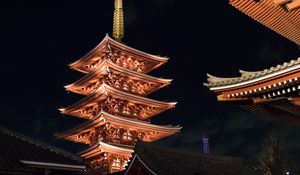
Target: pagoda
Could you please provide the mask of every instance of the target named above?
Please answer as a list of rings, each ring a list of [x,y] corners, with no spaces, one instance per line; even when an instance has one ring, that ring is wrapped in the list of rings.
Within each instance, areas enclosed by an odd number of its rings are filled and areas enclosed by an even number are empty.
[[[234,104],[246,109],[280,121],[286,122],[300,127],[300,58],[299,58],[259,71],[250,71],[240,70],[240,76],[236,77],[219,77],[208,74],[207,83],[204,83],[210,90],[216,93],[218,101]],[[298,45],[300,45],[300,0],[229,0],[229,3],[236,8],[250,17],[267,27],[292,41]]]
[[[124,21],[122,0],[115,0],[113,35],[115,39],[110,38],[108,35],[91,51],[79,60],[69,65],[71,69],[76,70],[85,74],[82,78],[74,83],[65,86],[66,90],[85,96],[82,100],[68,107],[60,109],[62,114],[78,117],[87,121],[77,127],[56,135],[57,137],[74,142],[87,144],[90,147],[79,154],[85,159],[88,172],[92,172],[95,174],[106,174],[124,170],[131,158],[136,141],[138,140],[150,142],[172,135],[180,131],[181,127],[169,125],[164,126],[151,124],[150,118],[174,107],[176,103],[172,102],[165,102],[149,99],[146,96],[170,84],[172,80],[158,78],[145,74],[167,62],[168,58],[152,55],[127,46],[120,41],[124,36]]]

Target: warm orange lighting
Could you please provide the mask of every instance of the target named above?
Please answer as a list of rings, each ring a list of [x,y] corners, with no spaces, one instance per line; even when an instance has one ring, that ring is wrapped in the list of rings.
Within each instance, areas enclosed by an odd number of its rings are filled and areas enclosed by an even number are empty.
[[[116,64],[122,67],[141,73],[147,73],[167,62],[168,58],[158,56],[146,53],[127,46],[121,43],[114,40],[107,35],[93,50],[83,57],[77,61],[69,65],[73,69],[87,74],[95,69],[100,64],[105,60],[110,60]]]
[[[300,45],[300,20],[299,22],[300,16],[300,0],[287,1],[283,0],[261,0],[257,2],[250,0],[229,0],[230,4],[253,19],[257,21],[276,32],[299,45]]]
[[[65,86],[66,90],[79,94],[86,95],[84,99],[69,107],[60,109],[61,113],[87,119],[88,121],[77,127],[63,133],[57,134],[57,137],[79,143],[89,144],[89,148],[83,151],[81,155],[86,161],[89,168],[96,170],[104,174],[120,171],[122,171],[129,161],[135,144],[137,140],[141,140],[149,142],[157,140],[171,135],[180,131],[181,127],[168,125],[164,126],[154,125],[146,121],[150,118],[162,112],[175,107],[176,103],[172,102],[164,102],[150,99],[145,96],[171,83],[171,80],[157,78],[144,74],[150,71],[165,63],[167,59],[142,52],[115,41],[107,36],[96,48],[83,58],[70,65],[74,69],[86,73],[86,75],[78,81],[69,85]]]
[[[171,80],[158,78],[147,75],[130,70],[118,65],[109,60],[105,60],[96,68],[91,72],[78,81],[72,84],[65,86],[66,90],[70,91],[84,95],[89,95],[94,92],[104,83],[105,83],[117,89],[131,93],[139,95],[145,96],[157,90],[166,86],[171,83]]]
[[[273,0],[274,2],[274,4],[278,5],[282,5],[287,3],[292,1],[290,0]]]

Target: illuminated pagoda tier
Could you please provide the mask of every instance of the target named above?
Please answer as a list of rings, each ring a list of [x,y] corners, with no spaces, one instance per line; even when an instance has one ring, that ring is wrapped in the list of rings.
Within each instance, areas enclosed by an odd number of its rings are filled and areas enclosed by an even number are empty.
[[[168,125],[164,126],[155,125],[150,123],[150,118],[167,110],[175,107],[176,103],[170,102],[165,102],[149,99],[146,96],[170,84],[172,80],[153,77],[145,74],[167,62],[168,58],[153,55],[145,53],[127,46],[120,41],[124,34],[122,4],[122,0],[115,0],[114,29],[113,34],[116,39],[112,39],[108,35],[90,52],[82,58],[75,62],[69,65],[73,69],[81,72],[85,74],[82,78],[74,83],[65,86],[66,90],[72,92],[86,96],[82,100],[68,107],[60,109],[62,114],[74,116],[80,118],[86,119],[86,122],[77,127],[56,135],[57,137],[74,142],[87,144],[90,147],[79,154],[86,160],[89,171],[98,174],[105,174],[124,170],[130,158],[132,157],[133,149],[137,140],[151,142],[171,135],[180,131],[181,127]]]
[[[251,72],[240,70],[241,76],[233,78],[226,78],[216,77],[208,74],[208,83],[204,84],[217,94],[217,101],[231,103],[240,106],[248,110],[256,112],[275,119],[300,126],[300,62],[300,58],[280,65],[263,70],[264,71]]]
[[[300,0],[229,0],[229,3],[236,8],[267,27],[287,38],[300,46]]]

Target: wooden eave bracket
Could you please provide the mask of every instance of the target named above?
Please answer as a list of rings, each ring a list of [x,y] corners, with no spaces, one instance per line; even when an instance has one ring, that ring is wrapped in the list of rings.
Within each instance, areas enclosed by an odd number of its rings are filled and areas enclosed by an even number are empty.
[[[288,11],[291,11],[296,9],[300,7],[300,0],[296,0],[292,1],[292,2],[285,5]]]

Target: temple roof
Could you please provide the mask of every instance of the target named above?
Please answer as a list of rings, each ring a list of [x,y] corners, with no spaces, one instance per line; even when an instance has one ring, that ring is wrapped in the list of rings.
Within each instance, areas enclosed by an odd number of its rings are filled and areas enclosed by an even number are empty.
[[[299,45],[300,45],[300,0],[296,0],[290,1],[284,0],[229,0],[229,3],[233,6],[249,16],[250,17],[269,28],[285,37]]]
[[[199,174],[204,175],[244,175],[255,175],[256,173],[244,164],[242,160],[237,158],[204,154],[199,154],[176,149],[163,147],[156,144],[152,142],[150,143],[137,141],[135,148],[135,155],[129,166],[128,166],[125,174],[130,175],[131,169],[133,164],[138,161],[146,168],[148,173],[151,174],[170,175],[168,174],[181,175]]]
[[[158,84],[158,88],[153,89],[155,90],[150,91],[145,94],[146,95],[150,93],[171,83],[172,79],[166,79],[158,78],[144,74],[139,73],[135,71],[127,69],[123,67],[117,65],[111,61],[109,60],[104,60],[99,66],[90,73],[84,76],[84,77],[72,84],[65,86],[66,90],[73,91],[74,88],[78,88],[79,87],[84,86],[84,84],[94,79],[103,77],[105,75],[109,75],[110,72],[115,72],[118,74],[122,74],[127,76],[135,80],[143,81],[145,82],[149,82],[153,84]]]
[[[240,77],[228,78],[216,77],[209,74],[207,74],[208,78],[207,79],[208,83],[204,83],[204,85],[208,87],[212,90],[218,90],[230,88],[234,88],[242,86],[244,86],[271,78],[277,76],[293,71],[298,70],[300,67],[300,57],[296,60],[291,60],[290,62],[286,62],[282,64],[275,67],[271,67],[271,68],[260,71],[252,72],[244,71],[240,70],[241,75]]]
[[[154,113],[147,117],[150,117],[164,111],[172,108],[176,106],[176,102],[163,102],[131,94],[123,92],[112,87],[104,83],[98,88],[99,89],[82,100],[69,107],[65,108],[59,109],[63,114],[67,114],[71,115],[72,112],[79,110],[84,107],[87,107],[95,105],[96,103],[104,100],[111,96],[118,99],[123,99],[132,103],[142,104],[147,106],[156,107],[160,109],[160,110]]]
[[[131,157],[131,154],[134,152],[133,147],[128,147],[104,143],[104,142],[99,141],[99,142],[95,144],[87,149],[79,153],[80,155],[86,159],[96,156],[100,155],[107,152],[109,153],[121,155],[129,157]]]
[[[24,163],[28,162],[32,162],[41,163],[41,162],[49,164],[58,164],[68,166],[68,165],[77,166],[82,166],[83,164],[81,158],[77,156],[65,151],[60,149],[40,142],[23,135],[0,126],[0,144],[1,142],[0,151],[0,171],[5,169],[8,170],[25,170],[27,169]]]
[[[27,174],[25,175],[29,174],[28,175],[33,173],[33,170],[28,169],[25,165],[18,161],[9,160],[5,159],[0,159],[0,174],[3,174],[2,170],[3,171],[4,171],[6,175],[8,171],[21,172],[23,173],[21,174]]]
[[[146,53],[130,47],[111,38],[107,35],[106,35],[104,39],[93,49],[87,54],[80,59],[73,63],[69,64],[71,68],[82,72],[87,73],[86,71],[80,69],[79,67],[85,64],[89,61],[95,59],[94,57],[99,53],[100,53],[106,49],[108,45],[111,47],[115,47],[122,51],[123,51],[131,55],[134,55],[145,60],[149,60],[147,61],[153,62],[154,66],[148,70],[147,70],[142,73],[146,73],[149,72],[154,69],[167,62],[168,58],[154,55]]]
[[[157,134],[155,134],[151,135],[151,141],[153,141],[173,134],[179,132],[181,128],[180,126],[164,125],[158,125],[150,124],[149,122],[133,119],[117,116],[112,115],[103,111],[101,111],[98,116],[70,130],[56,135],[58,136],[58,137],[67,139],[73,141],[77,141],[74,138],[80,134],[87,132],[107,123],[113,124],[116,125],[120,125],[120,128],[124,128],[127,130],[136,130],[147,131],[152,132]]]
[[[256,103],[252,104],[240,105],[241,107],[245,109],[262,115],[269,118],[294,125],[299,127],[300,125],[300,106],[294,105],[291,100],[290,100],[286,98],[280,98],[273,100],[262,103]]]

